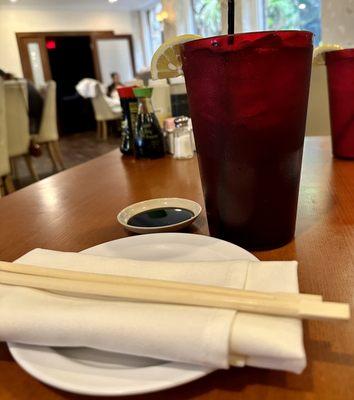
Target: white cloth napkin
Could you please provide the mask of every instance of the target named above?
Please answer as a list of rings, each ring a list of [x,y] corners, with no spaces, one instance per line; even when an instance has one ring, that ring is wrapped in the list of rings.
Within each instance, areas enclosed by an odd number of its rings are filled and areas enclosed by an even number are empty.
[[[106,91],[104,86],[103,85],[103,84],[96,80],[91,78],[85,78],[81,80],[80,80],[76,86],[75,87],[76,90],[82,97],[87,98],[95,98],[96,96],[96,85],[98,84],[103,95]]]
[[[239,366],[247,365],[284,370],[300,373],[307,364],[303,345],[301,321],[289,318],[266,316],[217,309],[120,301],[108,301],[67,297],[31,289],[0,285],[0,340],[21,343],[52,346],[84,346],[103,350],[219,368],[228,368],[230,357],[240,356]],[[18,263],[73,270],[161,279],[264,291],[298,292],[297,262],[260,262],[238,261],[173,263],[167,262],[146,262],[36,249],[17,259]]]

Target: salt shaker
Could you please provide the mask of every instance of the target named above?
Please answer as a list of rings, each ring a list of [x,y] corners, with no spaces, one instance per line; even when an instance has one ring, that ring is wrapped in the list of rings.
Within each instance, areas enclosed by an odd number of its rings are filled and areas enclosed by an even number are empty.
[[[168,153],[173,154],[174,154],[174,135],[175,125],[174,118],[168,118],[166,119],[165,119],[163,124],[164,128],[164,134],[166,142],[166,149]]]
[[[188,127],[188,117],[181,116],[175,119],[175,125],[176,127],[174,131],[174,158],[179,159],[188,159],[193,157],[193,146],[190,131]]]

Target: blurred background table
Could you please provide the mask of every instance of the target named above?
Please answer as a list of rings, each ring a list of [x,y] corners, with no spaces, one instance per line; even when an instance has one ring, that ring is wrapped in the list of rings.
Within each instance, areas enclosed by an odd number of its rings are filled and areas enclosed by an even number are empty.
[[[0,200],[0,260],[12,261],[33,248],[40,247],[64,251],[79,251],[96,244],[130,235],[116,221],[117,212],[131,203],[156,197],[185,197],[203,204],[197,160],[177,161],[169,157],[158,160],[135,160],[131,158],[122,158],[117,150],[94,160],[51,177],[5,197]],[[326,299],[354,303],[354,162],[332,159],[329,137],[307,138],[305,145],[304,161],[299,202],[298,220],[295,240],[279,249],[254,253],[262,260],[299,260],[299,274],[301,291],[312,293],[322,293]],[[308,357],[308,366],[305,372],[299,376],[282,372],[248,368],[219,371],[192,383],[160,393],[129,397],[130,400],[214,399],[281,400],[289,399],[348,400],[354,397],[354,318],[349,322],[304,322],[305,343]],[[0,400],[43,399],[80,399],[85,397],[65,393],[47,386],[32,378],[15,363],[9,353],[5,344],[0,344]],[[208,234],[206,218],[204,213],[187,232],[202,234]]]

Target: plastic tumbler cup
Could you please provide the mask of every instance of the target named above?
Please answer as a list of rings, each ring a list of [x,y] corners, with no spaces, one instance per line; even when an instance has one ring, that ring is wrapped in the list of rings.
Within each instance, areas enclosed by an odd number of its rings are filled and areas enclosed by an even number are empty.
[[[230,241],[250,249],[262,249],[278,247],[290,241],[294,236],[308,97],[312,58],[312,33],[304,31],[280,31],[276,32],[259,32],[215,37],[189,42],[183,45],[181,53],[199,162],[209,227],[211,235]]]
[[[354,158],[354,49],[346,49],[326,53],[326,60],[328,81],[330,112],[333,156],[340,158]]]

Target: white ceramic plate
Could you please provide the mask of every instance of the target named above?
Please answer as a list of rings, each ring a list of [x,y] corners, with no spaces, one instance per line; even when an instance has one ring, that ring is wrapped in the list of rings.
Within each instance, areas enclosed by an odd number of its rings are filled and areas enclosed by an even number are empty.
[[[211,369],[178,363],[155,360],[100,351],[84,348],[55,348],[15,344],[9,343],[9,350],[16,361],[30,374],[41,381],[56,388],[79,394],[102,396],[114,396],[140,394],[157,391],[177,386],[197,379],[209,373]],[[156,260],[189,261],[240,259],[257,260],[254,256],[245,250],[230,243],[206,236],[180,233],[164,233],[135,236],[104,243],[86,250],[82,253],[104,256],[143,260]]]
[[[143,234],[166,232],[172,232],[180,230],[191,224],[200,214],[202,209],[199,204],[191,200],[179,198],[157,198],[136,203],[124,208],[117,216],[117,221],[128,230],[136,233]],[[192,212],[193,216],[181,222],[173,224],[153,227],[139,227],[128,224],[128,221],[134,216],[142,212],[155,210],[161,208],[183,208]]]

